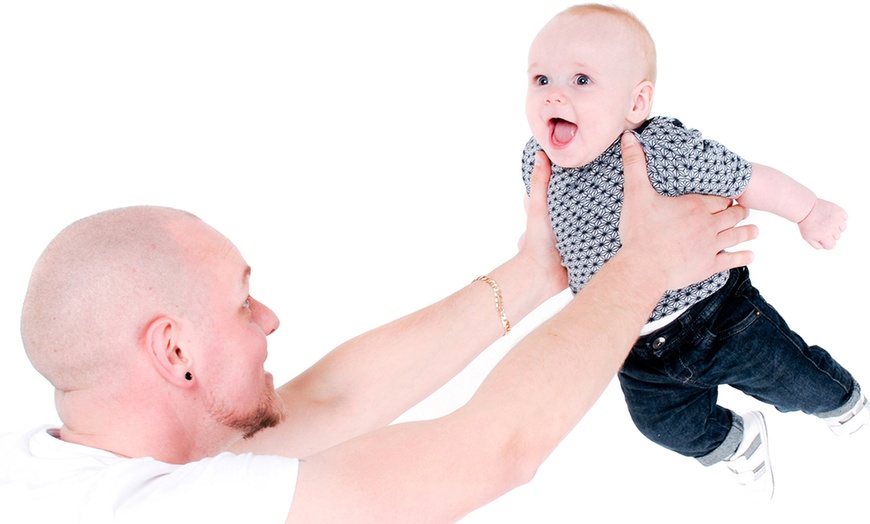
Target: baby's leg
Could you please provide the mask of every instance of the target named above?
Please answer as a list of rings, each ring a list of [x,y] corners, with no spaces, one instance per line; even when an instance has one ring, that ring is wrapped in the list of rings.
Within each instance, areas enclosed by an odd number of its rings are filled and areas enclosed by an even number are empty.
[[[756,320],[744,330],[727,338],[721,337],[721,355],[731,355],[730,360],[739,362],[733,368],[728,384],[764,402],[774,405],[780,411],[802,411],[808,414],[823,416],[833,413],[857,399],[860,388],[850,373],[844,368],[825,350],[819,346],[809,345],[797,334],[791,330],[785,321],[774,308],[767,303],[756,289],[749,284],[741,293],[738,299],[754,309]]]
[[[682,455],[695,458],[720,455],[713,452],[722,448],[733,426],[732,411],[717,405],[718,389],[717,385],[707,385],[681,381],[660,368],[664,365],[657,357],[647,358],[636,349],[629,356],[619,374],[619,378],[629,412],[637,428],[650,440]],[[736,441],[727,443],[721,453],[719,461],[731,455],[739,442],[739,437]]]

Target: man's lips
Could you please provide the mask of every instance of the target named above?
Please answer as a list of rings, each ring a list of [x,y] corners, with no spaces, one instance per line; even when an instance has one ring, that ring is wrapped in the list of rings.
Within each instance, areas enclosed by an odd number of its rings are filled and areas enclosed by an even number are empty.
[[[554,147],[559,148],[567,146],[573,139],[577,130],[577,125],[561,118],[552,118],[548,123],[550,130],[550,142]]]

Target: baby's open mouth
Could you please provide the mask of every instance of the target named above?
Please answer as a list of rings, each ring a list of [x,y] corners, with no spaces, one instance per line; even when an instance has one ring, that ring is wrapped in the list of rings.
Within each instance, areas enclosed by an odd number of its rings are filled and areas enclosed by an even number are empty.
[[[577,131],[577,125],[561,118],[552,118],[549,122],[551,144],[558,147],[564,147],[572,141]]]

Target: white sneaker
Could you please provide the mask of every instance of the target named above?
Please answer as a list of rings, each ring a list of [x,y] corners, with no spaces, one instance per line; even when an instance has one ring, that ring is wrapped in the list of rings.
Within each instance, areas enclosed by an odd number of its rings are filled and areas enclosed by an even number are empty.
[[[743,422],[743,438],[737,449],[731,457],[725,461],[728,467],[737,477],[737,481],[762,498],[769,500],[773,497],[774,487],[774,479],[769,457],[768,438],[765,420],[762,413],[757,411],[752,411],[741,415]]]
[[[870,421],[870,406],[866,397],[862,392],[858,401],[852,409],[844,414],[836,417],[823,418],[832,432],[838,436],[848,436],[856,432]]]

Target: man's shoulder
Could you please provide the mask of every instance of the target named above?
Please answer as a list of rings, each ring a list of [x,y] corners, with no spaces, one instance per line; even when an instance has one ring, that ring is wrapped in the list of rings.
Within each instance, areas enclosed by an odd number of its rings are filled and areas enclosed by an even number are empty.
[[[136,521],[157,521],[183,516],[189,522],[219,520],[223,517],[240,521],[252,511],[248,504],[239,503],[239,497],[256,505],[254,522],[284,522],[295,487],[298,460],[280,457],[224,453],[185,464],[170,464],[150,458],[126,458],[103,450],[66,442],[57,438],[56,428],[44,426],[23,432],[0,435],[0,500],[4,507],[1,516],[12,510],[24,512],[39,522],[61,520],[70,514],[86,515],[86,522],[123,522],[122,514]]]
[[[0,433],[0,455],[5,462],[9,456],[16,453],[26,455],[30,454],[31,444],[34,440],[38,440],[44,437],[49,439],[52,432],[58,429],[49,425],[41,425],[22,430]]]

